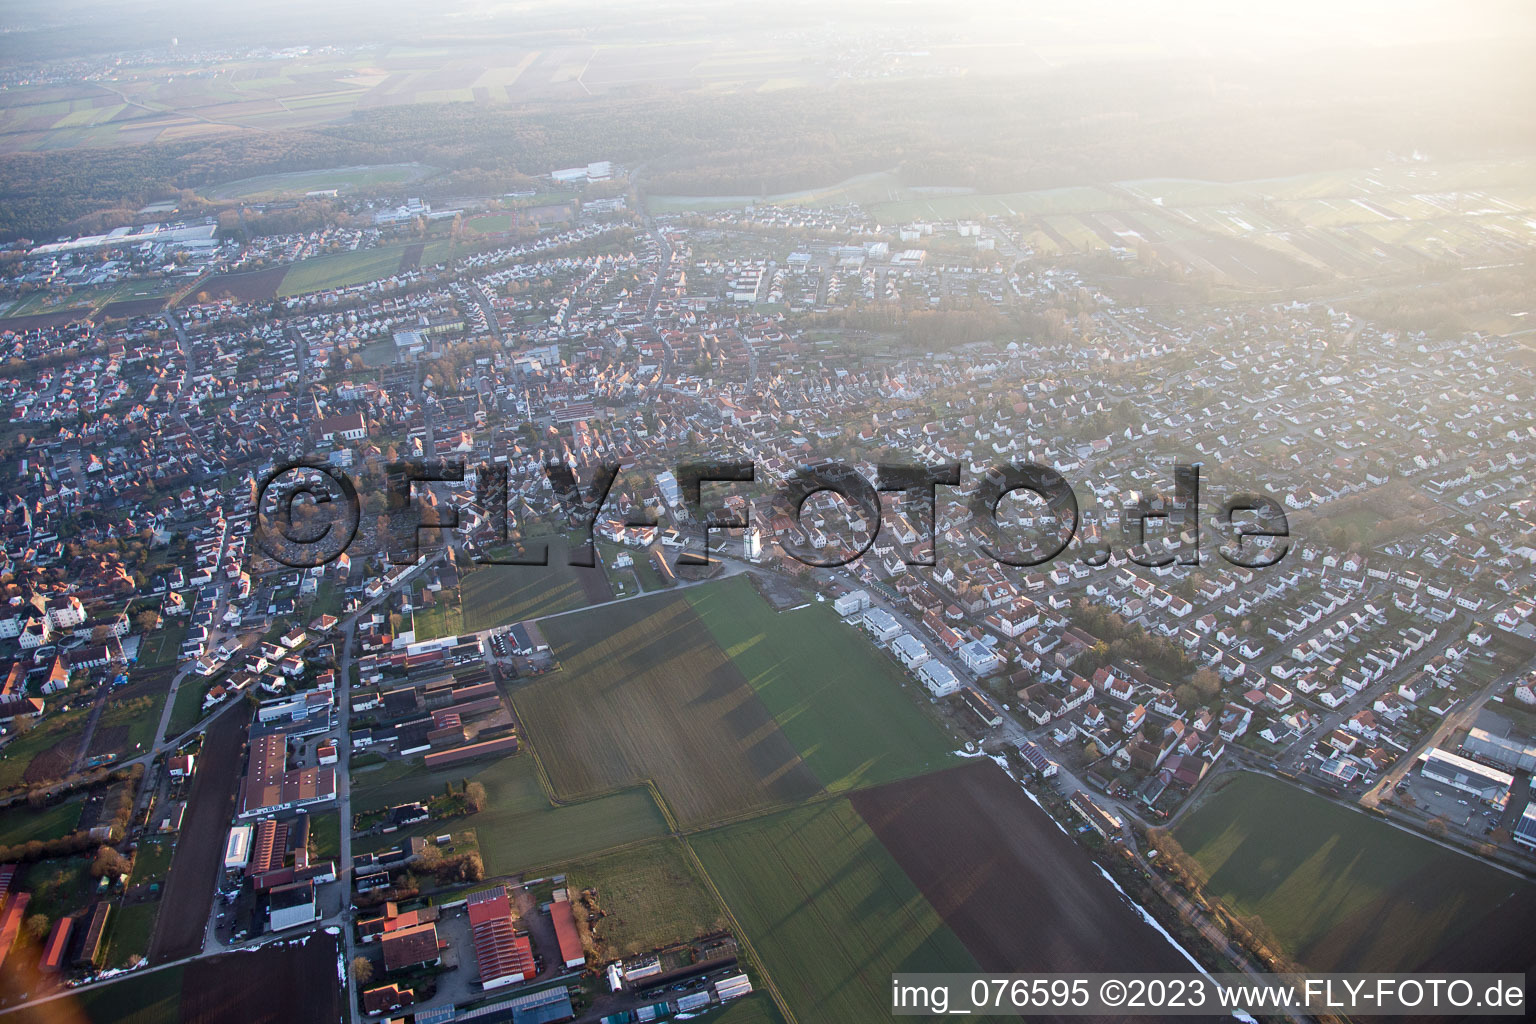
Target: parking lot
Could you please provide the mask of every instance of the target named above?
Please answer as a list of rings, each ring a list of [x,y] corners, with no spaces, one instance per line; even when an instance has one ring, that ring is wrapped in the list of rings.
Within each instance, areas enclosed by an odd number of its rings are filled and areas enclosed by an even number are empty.
[[[1452,830],[1480,840],[1497,824],[1500,812],[1475,796],[1423,777],[1416,773],[1412,773],[1397,786],[1398,791],[1411,797],[1415,809],[1429,818],[1439,818]]]

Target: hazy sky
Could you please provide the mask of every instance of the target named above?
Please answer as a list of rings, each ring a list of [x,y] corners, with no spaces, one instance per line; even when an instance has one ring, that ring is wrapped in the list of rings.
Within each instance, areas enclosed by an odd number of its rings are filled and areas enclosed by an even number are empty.
[[[362,43],[572,29],[663,40],[672,32],[817,29],[909,31],[1034,46],[1124,49],[1128,57],[1146,52],[1237,55],[1285,50],[1507,37],[1532,33],[1536,4],[1525,0],[1283,0],[1259,3],[1242,0],[1068,0],[1046,3],[1033,0],[790,0],[786,2],[712,0],[433,0],[139,0],[2,0],[0,22],[9,58],[46,57],[50,48],[67,46],[71,27],[89,48],[163,46],[175,35],[183,47],[340,42]]]

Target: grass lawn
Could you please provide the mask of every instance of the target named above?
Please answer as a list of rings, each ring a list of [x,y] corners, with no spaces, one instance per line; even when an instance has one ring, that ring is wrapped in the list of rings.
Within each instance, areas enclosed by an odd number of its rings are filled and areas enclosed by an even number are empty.
[[[45,717],[24,734],[14,738],[0,750],[0,791],[23,785],[23,776],[34,757],[47,751],[66,740],[72,739],[78,742],[88,712],[87,708]],[[75,750],[68,750],[59,772],[66,770]]]
[[[91,858],[82,856],[36,862],[25,868],[26,889],[33,894],[28,913],[43,913],[52,920],[85,906],[94,890],[96,880],[90,876]]]
[[[721,906],[692,866],[679,840],[664,838],[566,867],[567,885],[573,897],[588,888],[596,889],[599,906],[608,914],[596,924],[594,949],[601,961],[637,954],[723,929],[726,925]]]
[[[12,846],[22,844],[35,839],[44,841],[63,837],[76,830],[80,818],[81,800],[78,796],[58,804],[38,810],[33,809],[23,802],[0,810],[0,846]]]
[[[133,956],[143,957],[147,956],[159,905],[157,901],[114,907],[108,926],[106,966],[112,968],[128,966]]]
[[[413,607],[412,624],[417,642],[448,636],[456,636],[464,633],[459,588],[446,588],[432,595],[432,607]]]
[[[136,852],[130,881],[131,885],[148,884],[159,881],[163,887],[169,870],[174,844],[170,839],[146,839],[140,843]]]
[[[698,835],[688,840],[778,989],[801,1024],[878,1020],[888,1017],[890,974],[899,971],[968,972],[978,970],[973,959],[846,800],[838,798]]]
[[[1173,835],[1208,875],[1207,893],[1222,900],[1239,915],[1258,915],[1296,961],[1318,971],[1409,971],[1455,944],[1471,943],[1490,948],[1517,940],[1509,929],[1512,908],[1536,906],[1536,888],[1497,870],[1274,779],[1243,773],[1179,823]],[[1492,914],[1505,923],[1502,929],[1484,921]]]
[[[310,815],[310,847],[313,857],[318,860],[339,858],[341,852],[339,811],[330,811]]]
[[[307,613],[307,620],[311,620],[325,614],[340,617],[341,613],[343,594],[334,579],[328,578],[319,584],[314,598],[311,603]]]
[[[714,585],[687,589],[687,598],[715,641],[730,657],[827,791],[836,792],[897,780],[939,767],[951,761],[949,739],[913,702],[926,699],[926,693],[869,643],[864,635],[838,619],[829,604],[814,603],[800,610],[776,613],[741,576]]]
[[[293,264],[283,278],[278,290],[279,298],[359,284],[391,276],[398,270],[405,246],[394,245],[338,253],[306,259]]]
[[[549,548],[549,566],[485,565],[463,573],[460,585],[463,630],[472,632],[559,612],[580,608],[592,602],[579,575],[601,573],[600,569],[581,569],[567,565],[566,542],[560,536],[547,537]],[[529,543],[535,550],[547,538],[537,538]]]
[[[121,727],[126,729],[125,737],[117,748],[123,760],[148,750],[153,744],[168,690],[157,694],[109,701],[103,708],[91,746],[96,749],[102,737],[109,734],[103,732]]]
[[[352,773],[354,809],[361,812],[442,793],[446,782],[479,781],[486,787],[487,809],[469,817],[433,822],[354,844],[358,853],[396,843],[408,835],[435,835],[451,830],[476,829],[488,875],[550,866],[665,833],[666,820],[647,790],[633,789],[578,803],[553,805],[541,786],[532,754],[524,752],[489,763],[462,765],[427,773],[418,761],[393,763]]]
[[[167,729],[167,736],[177,736],[194,726],[202,716],[202,706],[203,698],[208,688],[205,681],[194,673],[184,678],[178,689]]]

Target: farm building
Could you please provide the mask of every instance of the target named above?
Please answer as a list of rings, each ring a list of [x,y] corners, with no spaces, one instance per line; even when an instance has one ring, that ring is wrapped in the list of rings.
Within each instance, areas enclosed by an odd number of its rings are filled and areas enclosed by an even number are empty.
[[[382,953],[386,971],[391,973],[418,967],[436,965],[440,960],[440,946],[435,924],[426,923],[403,929],[384,936],[381,941]]]
[[[511,1024],[553,1024],[574,1019],[575,1013],[567,988],[560,987],[519,995],[503,1001],[486,1005],[469,1012],[458,1015],[456,1019],[475,1018],[494,1021],[505,1021]]]
[[[0,965],[4,964],[15,944],[31,898],[29,893],[12,893],[5,899],[3,911],[0,911]]]
[[[1485,708],[1480,711],[1463,744],[1470,751],[1511,769],[1525,771],[1536,769],[1536,743],[1532,739],[1517,732],[1509,721],[1490,709]]]
[[[94,968],[99,965],[103,952],[103,942],[111,905],[104,901],[99,901],[93,905],[86,924],[84,936],[76,961],[76,966],[87,968]]]
[[[1507,801],[1513,779],[1511,775],[1437,748],[1432,748],[1420,756],[1420,771],[1424,777],[1477,797],[1493,806],[1502,807]]]
[[[232,827],[226,843],[223,865],[226,871],[239,871],[244,869],[249,861],[253,828],[248,823]]]
[[[967,686],[961,692],[962,699],[967,707],[988,727],[994,727],[1001,724],[1003,719],[1000,711],[994,703],[985,695],[973,687]]]
[[[526,935],[517,934],[514,928],[509,895],[504,885],[469,896],[466,902],[479,976],[483,988],[489,989],[523,981],[535,974],[531,945]]]
[[[535,623],[515,623],[507,630],[506,640],[513,653],[525,657],[549,650],[549,644]]]
[[[46,972],[59,972],[65,967],[64,959],[73,931],[75,920],[74,916],[63,916],[55,923],[44,946],[43,954],[39,964],[39,970]]]
[[[560,951],[561,958],[567,968],[582,967],[585,963],[585,957],[572,905],[568,899],[555,899],[549,907]]]
[[[718,997],[722,1003],[751,993],[753,989],[749,979],[744,973],[732,977],[721,979],[715,986]]]
[[[1101,808],[1086,792],[1078,791],[1071,796],[1069,803],[1079,816],[1083,818],[1088,825],[1103,838],[1110,841],[1119,840],[1122,824],[1119,820]]]
[[[306,879],[275,887],[270,893],[270,929],[275,932],[311,923],[317,919],[315,888],[313,880]]]
[[[1521,816],[1516,823],[1513,832],[1513,839],[1517,842],[1536,850],[1536,800],[1527,803]]]

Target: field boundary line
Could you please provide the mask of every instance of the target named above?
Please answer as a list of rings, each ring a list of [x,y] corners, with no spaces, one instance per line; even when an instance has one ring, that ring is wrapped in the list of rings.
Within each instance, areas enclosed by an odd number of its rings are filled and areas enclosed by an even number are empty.
[[[644,785],[651,795],[653,800],[662,813],[670,833],[675,836],[679,835],[679,827],[675,817],[664,797],[653,779],[646,779]]]
[[[780,991],[765,961],[757,952],[746,932],[736,917],[733,911],[686,837],[678,838],[693,865],[723,910],[740,946],[745,948],[758,968],[771,997],[788,1024],[800,1024]]]

